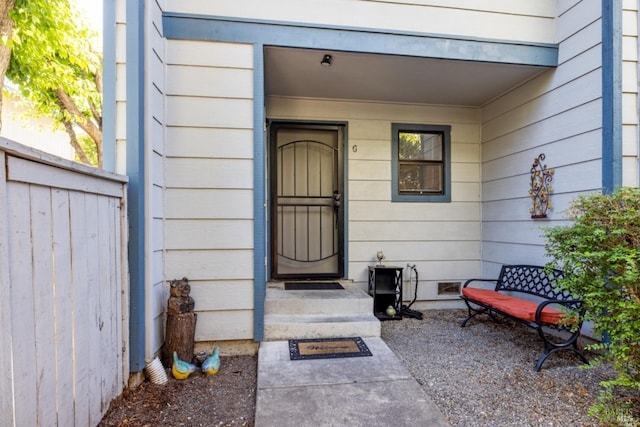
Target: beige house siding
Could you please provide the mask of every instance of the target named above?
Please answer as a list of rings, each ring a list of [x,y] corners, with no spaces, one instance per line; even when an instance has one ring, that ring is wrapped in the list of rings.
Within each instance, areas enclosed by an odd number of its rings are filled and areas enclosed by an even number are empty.
[[[167,129],[165,171],[166,178],[165,233],[166,258],[165,273],[168,280],[185,276],[190,279],[198,318],[195,341],[253,339],[253,49],[251,45],[168,40],[167,45],[167,74],[166,89]]]
[[[115,146],[115,170],[117,173],[126,174],[126,123],[127,125],[126,94],[127,89],[126,82],[126,0],[115,0],[115,33],[116,55],[115,59],[116,65],[116,99]]]
[[[622,52],[623,56],[622,73],[623,128],[622,132],[623,144],[622,148],[623,160],[623,175],[622,182],[623,186],[640,187],[640,168],[638,128],[639,117],[638,112],[639,101],[638,96],[638,54],[639,50],[638,41],[638,0],[625,0],[623,4],[623,30]]]
[[[345,154],[348,160],[348,264],[349,278],[366,287],[366,267],[375,259],[371,247],[383,249],[389,262],[416,264],[421,276],[418,300],[443,302],[451,299],[437,296],[437,281],[460,281],[480,274],[481,256],[481,133],[480,109],[467,108],[302,99],[270,98],[266,109],[267,118],[348,122],[348,140]],[[190,278],[199,316],[196,341],[253,338],[253,247],[266,242],[253,242],[253,46],[239,44],[168,40],[166,64],[165,226],[165,280],[185,276]],[[548,0],[533,3],[525,1],[446,2],[441,0],[404,2],[330,0],[303,4],[289,0],[265,3],[258,1],[166,1],[166,11],[172,12],[252,19],[413,32],[549,43],[554,41],[555,2]],[[452,124],[452,203],[391,203],[391,127],[393,123]],[[409,300],[413,289],[404,294]]]
[[[446,0],[391,1],[369,0],[327,0],[319,1],[279,0],[275,1],[251,0],[236,1],[222,0],[167,0],[167,10],[181,13],[236,17],[251,19],[318,24],[324,26],[339,26],[396,30],[402,31],[496,39],[515,40],[546,43],[554,43],[555,0],[484,0],[480,1]]]
[[[366,286],[368,266],[376,261],[376,250],[383,250],[386,257],[385,263],[404,267],[408,263],[416,264],[420,275],[418,300],[443,300],[437,296],[436,281],[460,281],[480,274],[480,123],[477,109],[450,107],[284,98],[270,97],[267,102],[267,118],[272,119],[315,120],[348,122],[348,136],[345,158],[348,163],[348,261],[349,279]],[[451,125],[452,155],[452,203],[391,202],[391,123]],[[413,296],[413,289],[404,291],[406,300]]]
[[[148,285],[146,295],[146,327],[148,331],[145,354],[148,362],[158,352],[164,342],[165,310],[168,298],[168,287],[165,282],[164,269],[164,232],[165,214],[164,210],[165,182],[164,160],[165,156],[165,73],[166,40],[162,36],[162,11],[159,3],[151,2],[146,10],[147,15],[146,46],[149,81],[145,91],[147,108],[145,112],[146,132],[145,151],[147,159],[147,168],[145,181],[150,184],[146,187],[147,231],[145,245],[149,254],[145,268]]]
[[[541,263],[545,261],[541,227],[555,225],[565,219],[564,212],[573,198],[583,192],[600,191],[602,184],[601,168],[602,150],[601,25],[599,1],[590,0],[578,2],[559,2],[557,34],[559,46],[559,68],[546,72],[482,108],[482,174],[483,228],[482,239],[483,275],[495,275],[501,263]],[[545,154],[547,167],[556,169],[552,184],[552,207],[546,220],[531,220],[529,210],[532,204],[528,194],[530,186],[530,168],[538,154]]]

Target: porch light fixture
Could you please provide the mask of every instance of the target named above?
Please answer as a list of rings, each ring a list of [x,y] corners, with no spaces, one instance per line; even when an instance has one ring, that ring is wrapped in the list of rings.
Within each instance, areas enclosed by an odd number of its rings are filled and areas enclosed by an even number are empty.
[[[322,59],[321,64],[323,66],[328,67],[332,65],[332,55],[326,54],[325,54]]]
[[[553,168],[547,168],[547,165],[542,163],[545,158],[545,154],[540,154],[534,161],[530,173],[530,188],[528,192],[532,202],[533,206],[529,209],[532,219],[538,219],[547,218],[547,210],[552,208],[550,197],[552,190],[551,184],[554,172]]]

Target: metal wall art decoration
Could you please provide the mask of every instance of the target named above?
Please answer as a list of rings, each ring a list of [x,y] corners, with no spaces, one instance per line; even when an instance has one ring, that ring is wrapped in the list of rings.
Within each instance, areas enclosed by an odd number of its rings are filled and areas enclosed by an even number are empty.
[[[545,160],[545,154],[540,154],[534,161],[530,173],[530,185],[529,194],[531,198],[533,206],[529,209],[532,219],[536,219],[547,218],[547,211],[552,208],[550,197],[552,190],[550,183],[553,179],[554,172],[553,168],[548,169],[546,164],[541,163]]]

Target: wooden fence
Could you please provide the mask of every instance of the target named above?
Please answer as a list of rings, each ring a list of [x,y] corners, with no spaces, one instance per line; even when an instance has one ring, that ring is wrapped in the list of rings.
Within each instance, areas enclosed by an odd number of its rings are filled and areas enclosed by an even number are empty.
[[[36,151],[0,137],[0,371],[0,426],[96,426],[105,413],[111,400],[119,395],[128,376],[128,289],[127,266],[126,179],[111,173],[97,170]]]

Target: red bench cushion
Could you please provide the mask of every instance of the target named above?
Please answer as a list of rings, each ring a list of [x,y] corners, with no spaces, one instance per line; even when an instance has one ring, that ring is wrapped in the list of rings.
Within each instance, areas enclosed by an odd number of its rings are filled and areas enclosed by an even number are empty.
[[[507,295],[492,290],[476,288],[462,288],[462,294],[470,300],[476,301],[495,308],[505,313],[517,318],[528,321],[535,322],[535,315],[538,305],[538,303]],[[541,316],[542,323],[551,324],[559,324],[567,314],[560,310],[548,306],[543,309]]]

